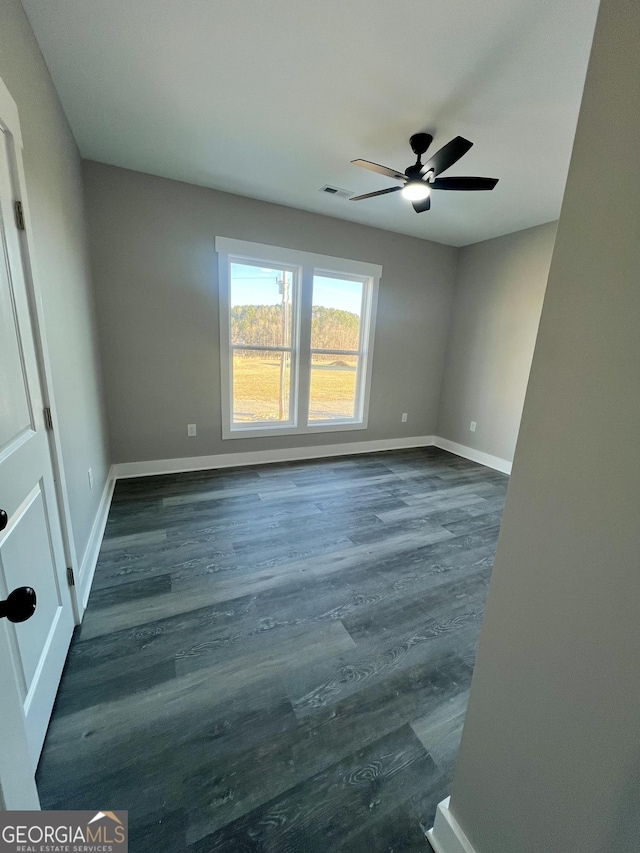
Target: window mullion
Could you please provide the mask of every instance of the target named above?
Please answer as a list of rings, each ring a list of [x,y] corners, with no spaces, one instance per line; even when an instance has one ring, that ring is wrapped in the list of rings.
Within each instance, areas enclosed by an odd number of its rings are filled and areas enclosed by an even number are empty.
[[[230,281],[230,261],[226,254],[220,256],[218,285],[219,289],[219,314],[220,348],[221,400],[222,432],[223,439],[230,437],[233,404],[232,399],[232,355],[231,342],[232,336],[231,332]]]
[[[311,333],[312,311],[313,285],[314,267],[305,264],[302,268],[301,278],[300,303],[299,352],[299,369],[297,421],[299,426],[306,427],[308,423],[311,362]]]

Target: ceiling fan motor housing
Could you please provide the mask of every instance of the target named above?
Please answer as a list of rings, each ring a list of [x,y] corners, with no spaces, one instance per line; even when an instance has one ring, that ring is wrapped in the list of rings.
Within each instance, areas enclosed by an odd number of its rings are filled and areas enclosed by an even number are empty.
[[[433,139],[432,135],[425,133],[418,133],[410,136],[410,145],[414,153],[419,157],[426,152]]]

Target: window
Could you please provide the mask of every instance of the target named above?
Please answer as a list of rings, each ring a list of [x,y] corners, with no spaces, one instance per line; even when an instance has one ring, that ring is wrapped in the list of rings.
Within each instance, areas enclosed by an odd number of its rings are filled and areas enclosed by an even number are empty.
[[[220,322],[223,438],[366,429],[377,291],[382,269],[375,265],[218,237],[215,244],[219,257]]]

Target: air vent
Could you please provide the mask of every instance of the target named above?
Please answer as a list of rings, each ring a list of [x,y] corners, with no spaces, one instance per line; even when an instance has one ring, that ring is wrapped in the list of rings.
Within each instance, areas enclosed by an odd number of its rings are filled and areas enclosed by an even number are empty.
[[[328,185],[324,185],[324,186],[320,188],[320,191],[328,194],[334,196],[342,198],[349,198],[354,192],[337,187]]]

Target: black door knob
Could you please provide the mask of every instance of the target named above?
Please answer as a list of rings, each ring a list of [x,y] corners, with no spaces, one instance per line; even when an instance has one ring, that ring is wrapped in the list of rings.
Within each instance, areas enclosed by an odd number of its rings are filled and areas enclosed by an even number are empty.
[[[4,530],[7,525],[8,521],[8,516],[5,510],[0,509],[0,531]]]
[[[21,587],[14,590],[10,593],[5,601],[0,601],[0,618],[7,618],[10,622],[17,623],[23,622],[32,617],[36,609],[37,599],[35,591],[30,587]]]

